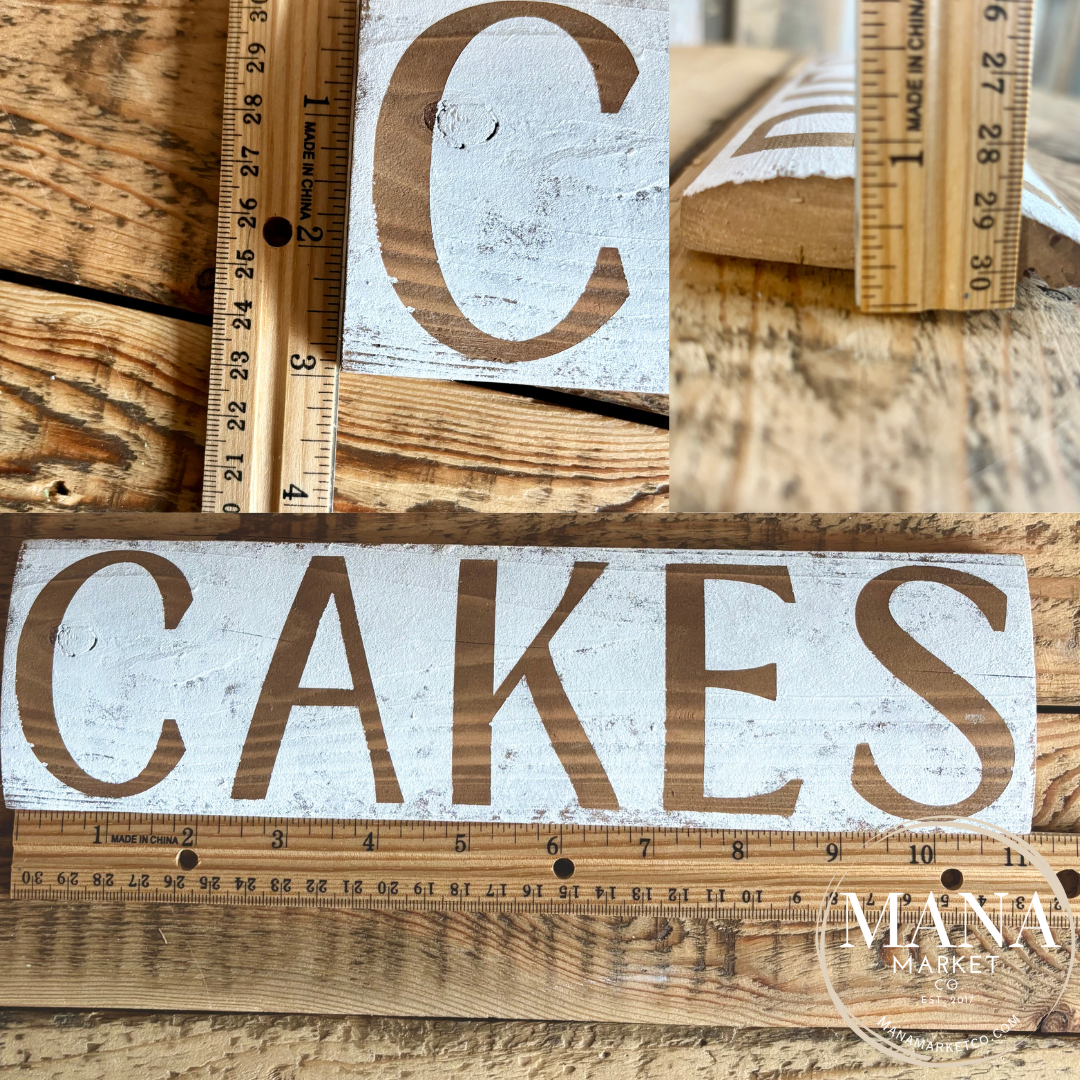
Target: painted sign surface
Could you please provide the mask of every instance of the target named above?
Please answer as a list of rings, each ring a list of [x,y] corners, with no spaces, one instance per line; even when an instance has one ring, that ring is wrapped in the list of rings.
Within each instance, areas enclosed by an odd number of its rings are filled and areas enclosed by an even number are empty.
[[[361,19],[343,350],[351,369],[384,374],[667,393],[668,274],[667,225],[668,113],[668,4],[654,0],[576,0],[568,4],[513,0],[471,5],[460,0],[369,0]]]
[[[854,62],[849,56],[827,57],[800,71],[766,100],[686,190],[686,198],[722,185],[764,181],[785,177],[804,179],[815,175],[833,179],[853,179],[855,175],[856,89]],[[1080,223],[1031,167],[1025,164],[1021,213],[1080,244]]]
[[[1025,566],[1021,557],[507,547],[43,540],[24,544],[14,582],[5,644],[0,720],[4,797],[13,808],[82,808],[304,816],[650,824],[821,829],[877,825],[936,812],[973,815],[1020,832],[1031,826],[1036,731],[1032,624]]]

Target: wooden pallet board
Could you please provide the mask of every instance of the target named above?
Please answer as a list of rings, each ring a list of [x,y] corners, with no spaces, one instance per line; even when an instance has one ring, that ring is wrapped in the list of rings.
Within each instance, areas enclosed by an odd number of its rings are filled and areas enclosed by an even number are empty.
[[[679,243],[679,196],[711,155],[707,150],[672,185],[671,367],[673,424],[671,448],[673,509],[703,511],[885,511],[1069,509],[1080,505],[1080,478],[1077,371],[1080,367],[1080,291],[1051,289],[1035,279],[1021,282],[1013,311],[967,315],[951,313],[888,317],[863,315],[855,306],[853,272],[690,252]],[[1049,127],[1063,132],[1064,120],[1047,109]],[[1041,146],[1059,146],[1036,124]]]
[[[0,508],[7,510],[193,510],[199,505],[210,341],[209,327],[0,281],[0,432]],[[659,428],[462,384],[353,375],[341,381],[336,509],[342,511],[444,509],[567,511],[665,508],[667,432]]]

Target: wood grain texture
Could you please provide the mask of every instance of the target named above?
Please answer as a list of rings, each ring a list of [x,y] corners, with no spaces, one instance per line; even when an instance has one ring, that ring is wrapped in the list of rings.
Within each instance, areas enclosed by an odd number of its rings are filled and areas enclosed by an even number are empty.
[[[1065,509],[1080,506],[1080,290],[1051,290],[1036,279],[1021,282],[1013,311],[977,315],[867,316],[855,310],[853,273],[684,252],[677,259],[672,280],[673,508],[680,510],[879,510],[883,511]]]
[[[244,539],[373,543],[455,543],[602,546],[643,546],[830,551],[843,550],[958,553],[1006,552],[1024,555],[1028,569],[1035,637],[1038,704],[1080,709],[1080,557],[1080,518],[1065,514],[834,514],[644,515],[632,512],[600,515],[430,513],[344,516],[217,515],[201,514],[143,516],[126,514],[0,516],[0,564],[0,618],[6,619],[7,589],[13,575],[12,555],[21,539],[56,537],[114,538],[135,535],[148,539]]]
[[[12,3],[6,6],[0,62],[0,211],[7,228],[0,264],[12,269],[203,312],[211,309],[227,8],[227,0],[163,0],[159,3],[75,0],[61,4]]]
[[[1033,817],[1033,829],[1040,830],[1080,831],[1080,717],[1075,714],[1054,714],[1042,713],[1038,720],[1038,743],[1036,765],[1036,796]]]
[[[824,993],[812,929],[775,925],[756,928],[718,920],[683,917],[370,912],[125,904],[97,905],[4,901],[0,902],[0,1007],[158,1009],[195,1009],[211,1012],[314,1012],[331,1015],[449,1016],[739,1025],[754,1027],[840,1027],[843,1023]],[[1025,1015],[1022,1030],[1080,1031],[1080,991],[1073,984],[1049,1016]],[[873,982],[858,975],[841,980],[848,1001],[873,1001]],[[983,1004],[990,1010],[1015,1007],[1002,986]]]
[[[602,1019],[646,1022],[833,1025],[837,1017],[808,1001],[807,986],[817,967],[807,934],[735,933],[730,926],[705,920],[467,916],[156,907],[62,906],[2,901],[0,905],[0,1005],[66,1008],[137,1008],[449,1015]],[[1016,551],[1028,558],[1044,700],[1080,702],[1076,610],[1080,598],[1079,521],[1070,516],[1000,515],[671,516],[647,515],[338,515],[329,517],[99,514],[4,516],[0,532],[9,538],[40,536],[216,536],[399,542],[575,543],[887,550]],[[1062,828],[1073,813],[1080,728],[1074,717],[1053,715],[1045,739],[1040,735],[1043,828]],[[1080,1026],[1080,1000],[1070,996],[1042,1027],[1062,1032]],[[8,579],[13,546],[8,542],[0,581]]]
[[[339,512],[473,510],[494,512],[666,511],[668,431],[464,384],[354,374],[342,377],[339,404],[335,509]]]
[[[197,509],[201,486],[210,330],[198,325],[0,282],[0,508],[8,511],[91,509],[166,511]]]
[[[1062,510],[1080,506],[1080,290],[1052,290],[1035,278],[1021,281],[1013,311],[965,315],[935,312],[917,316],[867,316],[856,310],[853,272],[688,252],[680,243],[679,198],[703,163],[688,168],[672,187],[671,341],[673,509],[701,511],[804,511]]]
[[[800,1031],[622,1024],[465,1021],[257,1014],[208,1016],[196,1013],[122,1014],[12,1010],[0,1013],[0,1075],[42,1080],[60,1075],[72,1080],[139,1080],[164,1074],[163,1062],[173,1075],[240,1080],[261,1076],[278,1080],[329,1080],[345,1075],[363,1080],[434,1080],[451,1074],[464,1080],[501,1076],[527,1076],[536,1080],[561,1080],[571,1074],[590,1080],[698,1080],[719,1076],[736,1080],[778,1080],[786,1076],[837,1078],[858,1075],[877,1080],[908,1080],[912,1069],[886,1059],[849,1032],[814,1029]],[[1066,1035],[1031,1035],[1016,1053],[1006,1056],[992,1072],[982,1065],[950,1072],[958,1080],[1024,1078],[1038,1080],[1065,1075],[1075,1059],[1076,1043]]]
[[[0,508],[6,510],[194,510],[199,504],[211,331],[199,325],[0,282]],[[432,509],[546,510],[661,509],[666,507],[666,431],[473,386],[355,375],[341,381],[336,504],[337,511]]]

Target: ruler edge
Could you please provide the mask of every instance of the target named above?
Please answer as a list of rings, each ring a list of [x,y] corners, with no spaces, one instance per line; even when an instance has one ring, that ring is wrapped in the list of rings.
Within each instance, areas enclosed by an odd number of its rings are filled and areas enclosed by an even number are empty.
[[[229,17],[226,44],[218,207],[215,225],[217,234],[214,302],[208,390],[207,426],[200,503],[200,513],[218,513],[214,500],[221,492],[207,490],[207,471],[211,456],[210,416],[220,419],[221,413],[213,413],[208,404],[214,393],[223,394],[224,388],[215,391],[212,380],[215,367],[224,368],[226,294],[233,292],[228,274],[231,237],[227,240],[224,235],[231,230],[231,193],[227,202],[220,193],[236,189],[232,181],[236,150],[225,151],[226,138],[239,138],[235,130],[236,108],[231,105],[230,82],[239,73],[242,14],[247,0],[229,0]],[[330,357],[334,366],[333,405],[331,424],[333,435],[327,478],[328,491],[327,506],[322,510],[298,509],[293,513],[334,513],[337,441],[343,349],[345,300],[351,211],[353,146],[355,135],[355,107],[359,76],[359,36],[366,0],[337,0],[349,11],[353,36],[346,173],[343,185],[344,199],[339,300],[334,356]],[[244,513],[290,513],[289,507],[273,511],[240,511]],[[216,431],[213,458],[217,471],[217,444],[223,442]],[[222,220],[230,221],[229,230],[222,228]]]
[[[863,88],[860,76],[862,53],[862,23],[864,9],[868,3],[882,2],[882,0],[855,0],[856,17],[855,36],[856,109],[855,174],[855,304],[857,310],[868,315],[922,314],[932,311],[958,311],[963,314],[990,311],[1010,311],[1016,307],[1016,285],[1012,287],[1011,301],[996,302],[986,307],[958,308],[936,308],[923,302],[902,313],[862,306],[862,167]],[[1021,232],[1023,176],[1027,153],[1027,132],[1030,110],[1034,33],[1034,14],[1035,0],[1018,0],[1018,8],[1027,12],[1027,33],[1022,41],[1025,64],[1025,77],[1018,86],[1023,95],[1014,93],[1013,102],[1021,95],[1023,99],[1023,116],[1021,124],[1023,136],[1019,157],[1020,173],[1020,191],[1015,218],[1016,242],[1010,246],[1012,255],[1008,261],[1014,270],[1013,276],[1005,275],[1003,280],[1015,280],[1019,267],[1019,252]],[[927,0],[928,7],[935,0]]]

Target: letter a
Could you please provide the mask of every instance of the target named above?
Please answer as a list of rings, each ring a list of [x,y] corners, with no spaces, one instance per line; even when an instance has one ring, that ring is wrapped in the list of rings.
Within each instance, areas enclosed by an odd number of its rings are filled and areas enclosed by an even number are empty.
[[[618,809],[619,803],[602,765],[584,730],[562,685],[550,653],[550,641],[605,568],[605,563],[576,562],[560,604],[497,689],[493,690],[497,564],[495,560],[462,560],[459,575],[454,687],[452,771],[453,801],[458,804],[487,805],[491,802],[491,722],[519,682],[524,678],[553,746],[572,783],[582,808]]]
[[[311,559],[288,615],[272,658],[243,748],[232,791],[232,799],[265,799],[284,732],[293,706],[353,706],[359,710],[374,774],[376,803],[399,803],[404,802],[387,746],[357,619],[345,561],[342,557],[315,556]],[[303,689],[299,687],[322,616],[332,596],[336,602],[343,642],[354,689]]]

